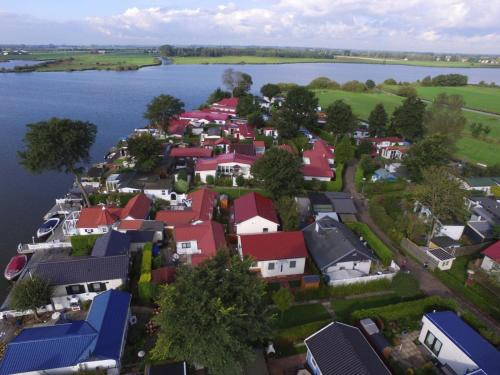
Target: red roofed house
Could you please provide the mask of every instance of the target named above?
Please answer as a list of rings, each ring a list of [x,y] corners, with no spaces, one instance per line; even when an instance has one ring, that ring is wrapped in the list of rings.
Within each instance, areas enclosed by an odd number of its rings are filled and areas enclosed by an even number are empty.
[[[227,113],[217,112],[213,112],[209,110],[195,110],[197,111],[185,112],[179,116],[181,120],[188,120],[195,125],[199,125],[213,123],[222,125],[226,123],[230,116],[231,115]]]
[[[401,160],[405,154],[409,151],[409,147],[407,146],[387,146],[389,147],[385,147],[380,150],[380,155],[382,158],[389,159],[394,159]]]
[[[330,146],[323,140],[315,140],[312,150],[307,150],[303,152],[303,164],[302,171],[305,180],[312,180],[314,179],[322,181],[331,181],[334,176],[333,166],[334,164],[334,148]]]
[[[254,140],[253,143],[256,155],[262,155],[264,154],[266,150],[266,146],[264,141],[262,141]]]
[[[482,253],[484,256],[481,266],[482,269],[488,272],[500,272],[500,241],[498,241],[486,248]]]
[[[276,210],[271,199],[266,198],[259,194],[254,192],[251,192],[235,200],[232,209],[231,220],[236,234],[250,234],[266,232],[277,232],[279,227],[279,222]]]
[[[239,100],[240,99],[236,97],[232,97],[230,98],[226,98],[212,104],[210,108],[213,111],[228,113],[232,115],[236,115],[236,110]]]
[[[240,140],[249,139],[255,139],[255,132],[254,128],[246,123],[240,122],[231,122],[233,123],[227,124],[223,127],[223,131],[226,136],[230,136],[231,135]]]
[[[189,124],[189,120],[173,119],[169,122],[168,132],[170,137],[182,138],[184,135],[186,131],[186,129]]]
[[[120,214],[121,220],[125,220],[144,219],[148,218],[151,209],[152,201],[143,193],[139,193],[128,201],[128,202],[122,210]]]
[[[374,151],[372,155],[376,156],[377,155],[382,156],[383,152],[386,158],[393,159],[389,156],[396,156],[396,153],[390,152],[393,150],[384,151],[384,149],[396,146],[401,146],[407,149],[409,144],[401,138],[397,137],[377,137],[375,138],[368,138],[367,140],[372,143],[373,147],[374,147]]]
[[[303,235],[299,230],[294,232],[280,232],[242,235],[238,237],[238,250],[241,257],[250,257],[255,261],[252,263],[251,270],[260,271],[261,276],[265,278],[270,277],[277,277],[303,274],[307,255],[307,251]]]
[[[222,224],[211,220],[195,225],[181,225],[174,228],[174,238],[176,242],[176,251],[187,264],[197,265],[207,259],[215,255],[218,249],[226,246],[224,228]]]
[[[262,134],[267,137],[277,138],[278,136],[278,130],[274,128],[270,127],[266,127],[262,129]]]
[[[208,139],[206,138],[200,141],[202,147],[213,150],[215,149],[219,149],[222,153],[226,153],[228,150],[231,143],[230,141],[224,138],[214,139]]]
[[[230,176],[234,177],[240,175],[247,179],[251,177],[251,167],[257,159],[257,156],[246,155],[235,153],[229,153],[227,154],[222,154],[210,159],[198,159],[195,168],[195,174],[199,174],[201,182],[206,183],[206,179],[209,175],[214,177],[219,176]]]
[[[156,216],[156,220],[164,222],[165,226],[172,228],[180,225],[198,223],[205,221],[212,220],[213,216],[213,212],[217,204],[218,193],[214,191],[204,188],[188,194],[188,202],[190,202],[190,206],[172,206],[172,210],[162,210],[157,212]]]
[[[177,147],[171,149],[170,154],[171,157],[195,158],[210,158],[212,155],[212,150],[208,149],[209,148],[193,147]]]

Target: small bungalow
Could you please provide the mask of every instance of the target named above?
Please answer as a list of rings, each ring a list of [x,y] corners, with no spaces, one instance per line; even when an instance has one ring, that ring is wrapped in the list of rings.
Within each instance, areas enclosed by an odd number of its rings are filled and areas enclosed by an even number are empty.
[[[299,276],[303,275],[307,256],[307,251],[302,232],[298,231],[296,232],[280,232],[242,235],[238,236],[238,250],[241,258],[250,257],[253,259],[251,270],[260,272],[260,275],[265,278],[272,277],[295,276]]]
[[[304,177],[304,180],[308,180],[331,181],[335,176],[333,168],[334,168],[334,148],[330,146],[323,140],[315,140],[311,150],[305,150],[302,157],[303,161],[302,173]]]
[[[258,157],[254,156],[235,153],[230,153],[228,154],[222,154],[210,159],[198,159],[196,165],[195,170],[195,174],[199,174],[201,182],[206,183],[208,175],[214,178],[221,176],[229,176],[234,178],[237,176],[241,176],[246,179],[251,178],[251,167]]]
[[[223,127],[223,131],[226,136],[232,136],[239,140],[251,139],[251,140],[255,139],[255,131],[253,127],[245,122],[238,121],[234,121],[229,124],[227,124]]]
[[[121,360],[124,350],[130,314],[130,307],[131,295],[125,292],[111,290],[101,294],[94,299],[85,320],[62,321],[55,324],[23,329],[7,346],[0,367],[0,375],[15,374],[63,374],[112,369],[118,373],[121,366]]]
[[[78,235],[101,234],[109,232],[115,223],[119,222],[120,218],[121,208],[109,207],[103,205],[101,206],[85,207],[79,212],[79,216],[71,221],[67,219],[64,223],[65,229],[69,235]],[[76,221],[76,227],[73,228],[71,224],[75,224]]]
[[[267,232],[278,232],[279,224],[278,216],[273,203],[271,199],[266,198],[259,194],[254,192],[251,192],[235,200],[232,209],[230,222],[231,220],[235,234],[249,234]]]
[[[479,242],[490,240],[494,238],[494,230],[495,226],[500,225],[500,201],[490,197],[473,197],[469,199],[468,206],[471,212],[470,220],[467,223],[467,232],[468,237]]]
[[[496,242],[485,249],[481,252],[484,256],[481,264],[481,268],[485,271],[489,273],[500,273],[500,241],[496,241]]]
[[[218,250],[226,246],[224,230],[223,224],[210,220],[199,224],[189,225],[179,225],[174,228],[174,239],[176,243],[176,252],[186,264],[197,265],[216,254]]]
[[[253,143],[256,155],[262,155],[264,154],[266,150],[266,146],[264,141],[254,140]]]
[[[430,260],[436,265],[436,267],[442,271],[448,270],[452,268],[453,261],[457,258],[452,255],[447,251],[442,248],[438,247],[439,248],[430,248],[426,250],[427,255],[428,255]]]
[[[363,334],[357,327],[352,326],[339,322],[332,322],[304,340],[307,351],[306,361],[308,368],[313,375],[391,375],[391,373],[382,360],[377,354]]]
[[[189,120],[172,119],[169,123],[168,131],[169,137],[176,138],[182,138],[186,132],[187,128],[189,125]]]
[[[454,254],[455,249],[461,247],[461,243],[458,241],[451,238],[447,236],[438,236],[432,238],[429,243],[429,247],[432,249],[437,248],[441,248],[447,251],[452,254]]]
[[[484,375],[496,375],[500,374],[500,352],[460,318],[453,311],[439,311],[425,314],[422,319],[423,325],[418,339],[433,357],[437,359],[446,373],[461,375],[471,374]]]
[[[470,177],[462,179],[462,185],[466,190],[473,191],[482,191],[486,193],[486,195],[491,195],[491,188],[494,186],[500,186],[500,176],[496,177]]]
[[[170,157],[177,158],[189,158],[195,160],[199,158],[208,158],[212,157],[212,150],[206,148],[196,147],[175,147],[170,150]]]

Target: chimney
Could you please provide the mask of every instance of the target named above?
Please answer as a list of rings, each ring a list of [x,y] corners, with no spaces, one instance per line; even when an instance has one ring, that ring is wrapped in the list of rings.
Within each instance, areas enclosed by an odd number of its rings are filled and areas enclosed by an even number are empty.
[[[320,227],[319,223],[316,221],[315,226],[315,231],[319,233]]]

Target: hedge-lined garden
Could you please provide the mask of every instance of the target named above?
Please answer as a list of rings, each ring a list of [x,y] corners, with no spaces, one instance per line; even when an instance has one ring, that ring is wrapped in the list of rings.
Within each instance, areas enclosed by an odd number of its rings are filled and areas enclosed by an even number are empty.
[[[147,243],[144,247],[142,253],[140,276],[138,284],[138,291],[139,297],[142,302],[146,304],[150,303],[154,296],[154,292],[155,286],[151,282],[152,260],[152,243]]]
[[[72,256],[86,256],[90,254],[95,243],[97,239],[100,235],[97,234],[93,235],[76,235],[70,237],[71,245],[72,248],[71,253]]]
[[[371,230],[365,223],[357,222],[353,222],[351,223],[347,223],[348,227],[366,240],[370,248],[373,249],[376,254],[381,260],[385,266],[389,266],[394,258],[394,254]]]

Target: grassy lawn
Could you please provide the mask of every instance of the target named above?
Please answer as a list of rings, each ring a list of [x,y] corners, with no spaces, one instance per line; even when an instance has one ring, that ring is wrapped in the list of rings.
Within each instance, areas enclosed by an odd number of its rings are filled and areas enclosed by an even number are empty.
[[[264,196],[269,197],[270,197],[270,194],[266,191],[262,189],[258,188],[254,188],[234,187],[229,187],[214,186],[209,188],[215,191],[216,191],[220,194],[224,194],[228,196],[231,200],[233,200],[240,197],[241,196],[251,192],[256,192]]]
[[[458,140],[457,147],[457,157],[473,162],[479,163],[492,164],[498,161],[498,150],[500,146],[500,119],[490,115],[468,112],[464,111],[467,122],[462,138]],[[367,120],[369,114],[376,104],[382,103],[389,114],[390,115],[399,104],[405,99],[388,93],[381,92],[365,93],[357,93],[338,90],[316,90],[316,94],[319,100],[321,106],[325,108],[336,100],[342,99],[351,106],[355,115],[362,120]],[[491,127],[491,131],[488,137],[474,138],[470,135],[469,126],[473,122],[480,122]],[[500,107],[500,93],[497,105]]]
[[[58,60],[46,66],[40,66],[35,71],[70,71],[93,70],[133,70],[141,67],[161,64],[157,58],[146,54],[120,53],[98,54],[71,52],[53,52],[49,53],[35,53],[28,55],[15,56],[16,59],[37,60]]]
[[[336,62],[332,59],[304,58],[273,57],[249,56],[232,56],[210,57],[195,56],[193,57],[175,57],[171,59],[174,64],[279,64],[302,63],[329,63]]]
[[[336,315],[336,319],[343,321],[350,321],[350,314],[355,311],[363,309],[379,307],[392,304],[398,303],[403,301],[403,298],[393,293],[389,294],[378,296],[359,298],[353,299],[336,299],[331,302],[332,307],[334,310]]]
[[[321,320],[326,320],[330,318],[330,316],[326,309],[323,305],[319,303],[313,304],[299,305],[293,306],[282,315],[277,317],[276,325],[278,329],[285,329],[296,326]]]

